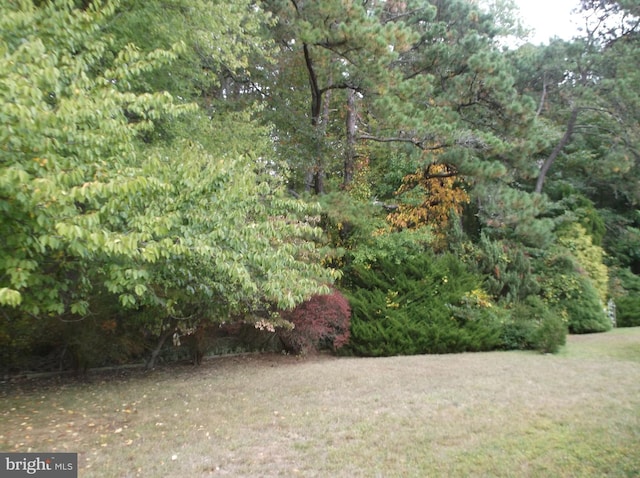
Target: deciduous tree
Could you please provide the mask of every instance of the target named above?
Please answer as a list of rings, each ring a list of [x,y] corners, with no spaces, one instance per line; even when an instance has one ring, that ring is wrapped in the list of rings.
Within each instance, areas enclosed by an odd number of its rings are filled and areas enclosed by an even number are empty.
[[[149,327],[161,325],[163,319],[188,317],[207,320],[224,320],[230,314],[245,314],[290,308],[314,294],[325,291],[332,272],[316,264],[313,238],[318,232],[306,219],[314,213],[306,204],[284,197],[277,180],[262,173],[269,151],[268,132],[252,124],[252,109],[207,117],[199,113],[195,104],[181,102],[165,91],[133,92],[144,75],[177,59],[184,46],[143,52],[129,44],[112,56],[114,40],[103,31],[116,9],[115,3],[93,4],[79,11],[71,1],[49,3],[39,8],[27,2],[4,4],[0,8],[0,93],[4,128],[0,132],[0,207],[4,213],[0,229],[5,240],[0,251],[0,305],[5,318],[11,321],[24,314],[43,319],[81,320],[92,314],[100,314],[98,298],[109,295],[119,302],[123,311],[154,311],[145,315]],[[149,134],[163,121],[189,117],[193,139],[176,136],[149,143]],[[199,144],[199,137],[216,138]]]

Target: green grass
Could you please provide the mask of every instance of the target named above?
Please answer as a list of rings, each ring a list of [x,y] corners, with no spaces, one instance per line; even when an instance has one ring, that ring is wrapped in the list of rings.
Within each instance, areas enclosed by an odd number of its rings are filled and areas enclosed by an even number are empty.
[[[571,337],[571,346],[565,348],[560,352],[560,356],[572,358],[592,358],[598,360],[604,358],[626,361],[631,361],[640,362],[640,346],[638,343],[638,336],[640,328],[621,328],[615,329],[605,334],[590,334],[575,336]]]
[[[303,359],[269,355],[259,355],[207,360],[201,368],[174,366],[147,373],[128,371],[118,375],[91,375],[91,383],[27,381],[5,384],[0,403],[0,450],[5,451],[78,451],[81,477],[186,477],[222,476],[453,477],[640,477],[640,327],[584,336],[572,336],[558,355],[512,352],[380,358],[374,359],[320,357]]]

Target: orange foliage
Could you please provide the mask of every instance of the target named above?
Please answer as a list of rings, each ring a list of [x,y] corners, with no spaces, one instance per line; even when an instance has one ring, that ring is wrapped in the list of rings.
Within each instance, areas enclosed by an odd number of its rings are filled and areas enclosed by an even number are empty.
[[[469,202],[469,196],[463,188],[454,168],[445,164],[431,164],[403,178],[403,183],[396,194],[404,196],[405,201],[400,204],[397,210],[386,217],[394,229],[418,228],[424,226],[430,226],[437,236],[443,237],[452,211],[460,215],[464,204]]]

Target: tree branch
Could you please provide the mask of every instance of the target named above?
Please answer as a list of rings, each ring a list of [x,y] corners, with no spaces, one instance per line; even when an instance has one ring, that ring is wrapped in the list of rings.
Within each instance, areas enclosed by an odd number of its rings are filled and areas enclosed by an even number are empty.
[[[578,115],[581,109],[575,106],[571,112],[565,133],[560,141],[553,150],[549,157],[544,162],[542,166],[536,183],[535,192],[539,194],[543,191],[542,190],[546,176],[550,168],[562,150],[569,142],[574,131]]]
[[[541,96],[539,105],[535,115],[535,119],[539,117],[544,107],[547,93],[547,83],[546,74],[547,73],[543,74],[543,88]]]
[[[309,75],[309,81],[311,90],[312,98],[311,113],[312,125],[316,125],[319,119],[322,93],[318,85],[317,75],[316,74],[309,50],[308,45],[305,43],[303,47],[305,62]]]
[[[451,146],[450,144],[440,144],[432,146],[425,146],[426,140],[417,140],[412,138],[400,137],[380,137],[369,135],[361,135],[356,139],[385,143],[397,142],[404,143],[408,143],[412,144],[420,149],[424,151],[436,151],[442,149],[446,147]]]

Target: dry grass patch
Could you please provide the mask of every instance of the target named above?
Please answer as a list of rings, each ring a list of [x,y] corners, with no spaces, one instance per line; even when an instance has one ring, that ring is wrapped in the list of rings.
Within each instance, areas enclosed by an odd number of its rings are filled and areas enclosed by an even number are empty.
[[[362,477],[489,476],[616,476],[640,476],[640,328],[572,338],[558,356],[516,352],[402,357],[372,359],[320,357],[304,359],[275,356],[249,356],[209,360],[200,368],[176,366],[145,373],[129,371],[123,376],[93,375],[91,383],[57,383],[29,382],[5,384],[0,404],[0,448],[4,451],[63,451],[80,452],[81,477],[248,476]]]

